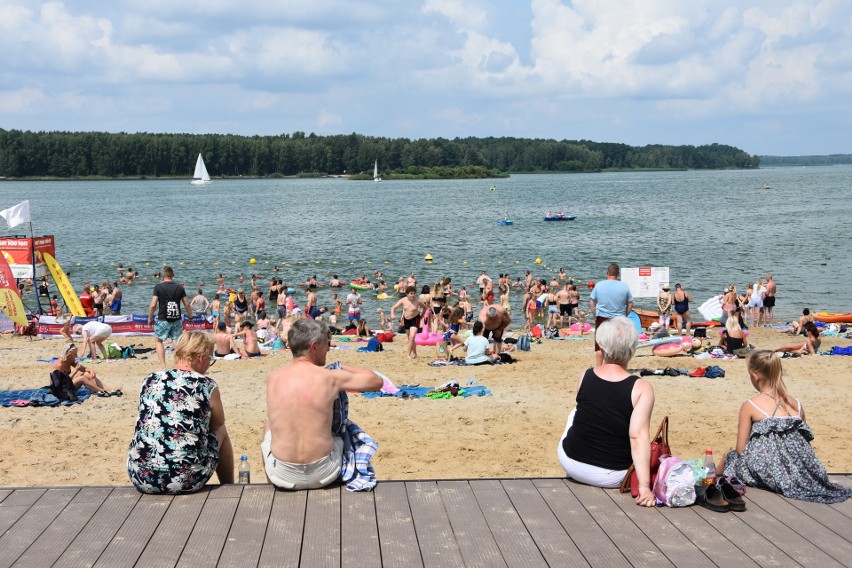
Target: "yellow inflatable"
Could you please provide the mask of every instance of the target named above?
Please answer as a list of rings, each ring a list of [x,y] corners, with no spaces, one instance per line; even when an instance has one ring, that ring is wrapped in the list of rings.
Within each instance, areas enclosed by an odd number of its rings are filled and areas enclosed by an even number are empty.
[[[86,317],[86,314],[78,297],[67,277],[59,264],[51,254],[44,252],[43,259],[52,277],[70,312],[74,316]]]

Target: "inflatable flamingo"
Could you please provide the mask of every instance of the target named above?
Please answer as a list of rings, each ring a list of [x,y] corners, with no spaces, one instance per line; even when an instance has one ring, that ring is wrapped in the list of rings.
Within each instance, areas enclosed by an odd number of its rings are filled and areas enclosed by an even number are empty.
[[[415,337],[415,341],[416,345],[427,346],[433,346],[443,340],[443,334],[429,332],[429,319],[431,311],[430,310],[426,310],[421,318],[422,328],[420,332]]]

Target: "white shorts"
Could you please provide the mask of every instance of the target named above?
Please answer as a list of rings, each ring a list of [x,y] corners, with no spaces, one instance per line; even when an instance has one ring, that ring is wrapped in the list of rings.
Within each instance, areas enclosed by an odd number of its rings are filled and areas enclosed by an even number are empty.
[[[279,460],[271,453],[271,431],[266,431],[261,446],[265,472],[271,483],[277,487],[289,490],[315,489],[326,486],[337,480],[340,476],[344,443],[342,438],[333,436],[333,450],[326,456],[308,464],[295,464]]]
[[[576,408],[569,415],[563,435],[560,438],[557,449],[557,455],[560,463],[566,472],[567,477],[584,484],[605,488],[616,488],[620,486],[626,474],[627,470],[612,470],[576,461],[566,455],[563,446],[563,442],[573,422]]]

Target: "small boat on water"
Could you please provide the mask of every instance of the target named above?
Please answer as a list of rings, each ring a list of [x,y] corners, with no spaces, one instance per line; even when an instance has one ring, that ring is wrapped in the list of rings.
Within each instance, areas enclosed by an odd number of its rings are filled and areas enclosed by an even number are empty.
[[[201,154],[199,153],[195,167],[193,177],[190,183],[192,185],[203,185],[210,184],[211,181],[204,162]]]
[[[374,182],[378,182],[382,181],[381,177],[379,177],[378,172],[378,166],[377,159],[374,163],[374,169],[373,176]]]
[[[576,215],[549,215],[544,217],[544,221],[572,221],[576,219]]]
[[[511,219],[503,219],[505,220],[498,221],[498,225],[504,226],[513,225],[513,220]]]

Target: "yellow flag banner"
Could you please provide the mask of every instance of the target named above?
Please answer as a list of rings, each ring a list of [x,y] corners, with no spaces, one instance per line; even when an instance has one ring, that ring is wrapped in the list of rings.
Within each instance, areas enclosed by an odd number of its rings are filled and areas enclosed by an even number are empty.
[[[0,308],[11,320],[20,325],[27,325],[28,323],[25,309],[16,290],[4,288],[0,290]]]
[[[53,278],[57,288],[65,301],[70,313],[74,316],[86,317],[86,314],[78,297],[67,277],[59,264],[51,254],[43,251],[42,256],[43,260]]]

